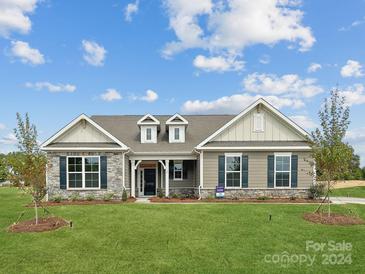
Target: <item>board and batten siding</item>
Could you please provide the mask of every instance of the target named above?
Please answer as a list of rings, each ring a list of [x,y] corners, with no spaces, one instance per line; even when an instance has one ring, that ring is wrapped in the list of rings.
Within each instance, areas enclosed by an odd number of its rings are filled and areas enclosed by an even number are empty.
[[[233,124],[213,139],[212,141],[304,141],[303,137],[299,135],[278,117],[269,110],[262,106],[259,112],[264,114],[264,132],[254,132],[254,114],[257,113],[257,108],[253,109],[239,120]]]
[[[248,188],[267,188],[267,156],[275,154],[272,152],[243,152],[237,151],[234,153],[241,153],[248,156]],[[204,168],[204,177],[203,177],[205,189],[211,189],[215,188],[218,184],[218,156],[226,154],[223,152],[211,152],[205,151],[203,164]],[[310,155],[308,152],[293,152],[292,155],[298,155],[298,184],[297,188],[309,188],[313,181],[312,177],[309,173],[312,169],[310,165],[307,160],[309,159]]]
[[[100,143],[98,142],[105,143],[115,143],[103,133],[97,129],[87,121],[84,120],[79,122],[66,132],[54,141],[54,143]]]

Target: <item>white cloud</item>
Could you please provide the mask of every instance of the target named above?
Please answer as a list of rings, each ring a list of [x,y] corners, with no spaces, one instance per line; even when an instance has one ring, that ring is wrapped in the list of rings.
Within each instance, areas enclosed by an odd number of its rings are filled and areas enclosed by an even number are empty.
[[[125,21],[130,22],[132,21],[132,16],[137,13],[138,13],[139,5],[139,1],[137,0],[137,1],[133,3],[129,3],[125,8]]]
[[[317,80],[312,78],[301,79],[298,75],[294,74],[285,74],[280,77],[274,74],[262,74],[254,73],[248,75],[244,78],[243,83],[245,91],[257,93],[269,94],[280,95],[284,94],[292,97],[296,96],[305,97],[311,97],[323,92],[323,90],[320,86],[316,85]]]
[[[76,89],[76,86],[71,84],[60,84],[62,83],[53,84],[49,82],[37,82],[33,83],[27,82],[25,85],[25,87],[30,88],[37,90],[46,90],[52,93],[65,92],[73,93]]]
[[[353,85],[348,87],[342,91],[339,92],[340,95],[345,97],[346,102],[349,106],[356,105],[364,104],[365,102],[365,92],[364,94],[365,88],[363,84],[355,84]]]
[[[15,57],[20,59],[21,62],[26,64],[37,65],[44,64],[45,60],[43,54],[37,49],[31,48],[27,42],[19,41],[12,41],[11,44],[11,55]]]
[[[266,55],[261,56],[259,60],[260,63],[265,65],[270,63],[271,59],[270,56],[265,54]]]
[[[101,94],[101,99],[105,101],[112,102],[110,101],[121,100],[122,98],[122,97],[118,91],[114,89],[107,89],[105,93]]]
[[[17,139],[15,135],[12,133],[10,133],[5,136],[1,138],[0,139],[0,144],[9,145],[13,145],[17,143]]]
[[[295,109],[301,108],[305,105],[301,100],[297,99],[283,98],[276,96],[271,96],[252,95],[245,93],[241,94],[236,94],[229,96],[225,96],[212,101],[194,100],[189,100],[184,103],[182,107],[182,112],[187,113],[237,113],[241,111],[259,98],[263,98],[279,109],[285,107],[289,107]]]
[[[364,73],[362,69],[362,65],[357,61],[355,60],[348,60],[346,64],[341,69],[341,73],[342,77],[356,77],[356,78],[364,76]]]
[[[309,73],[313,73],[321,69],[322,67],[322,65],[318,63],[311,63],[308,68],[307,71]]]
[[[147,91],[146,89],[146,94],[143,96],[137,96],[133,95],[129,98],[131,98],[131,100],[136,100],[145,101],[149,103],[151,103],[155,101],[159,98],[158,94],[154,91],[150,89],[148,89]]]
[[[222,56],[210,57],[206,57],[202,55],[197,55],[193,62],[193,63],[196,68],[209,72],[214,71],[220,72],[231,71],[237,71],[242,70],[244,66],[244,62],[242,61],[237,60],[234,58],[228,57],[226,58]]]
[[[103,66],[107,51],[106,51],[104,47],[100,45],[93,41],[86,40],[82,40],[82,45],[84,52],[83,59],[89,64],[95,66]]]
[[[6,127],[4,124],[0,123],[0,130],[4,130]]]
[[[353,28],[357,27],[365,23],[365,17],[363,17],[363,19],[353,21],[349,26],[339,28],[339,31],[349,31]]]
[[[37,0],[0,0],[0,36],[7,37],[13,32],[18,32],[23,34],[27,34],[31,29],[32,23],[28,16],[30,14],[35,10],[38,2],[41,2]]]
[[[291,43],[298,43],[301,51],[305,51],[311,48],[315,41],[310,28],[302,25],[303,12],[298,7],[298,1],[286,0],[259,0],[255,1],[239,0],[224,0],[220,1],[204,0],[197,1],[193,0],[163,0],[168,13],[170,27],[175,33],[177,40],[166,44],[163,50],[163,56],[169,57],[184,50],[194,48],[199,48],[207,50],[211,52],[220,53],[224,52],[233,56],[240,55],[245,47],[257,44],[273,45],[281,41],[287,41]]]
[[[296,123],[303,128],[308,130],[313,129],[317,127],[317,125],[310,117],[303,115],[295,115],[288,117],[291,119]]]

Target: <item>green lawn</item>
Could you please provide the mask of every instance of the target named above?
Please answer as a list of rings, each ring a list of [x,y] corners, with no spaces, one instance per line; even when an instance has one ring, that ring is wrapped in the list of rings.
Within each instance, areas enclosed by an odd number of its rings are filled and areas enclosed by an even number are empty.
[[[94,273],[98,272],[111,273],[280,273],[363,273],[365,266],[365,225],[348,227],[317,225],[302,220],[302,213],[313,211],[314,205],[227,204],[163,205],[152,204],[148,205],[137,204],[53,207],[49,208],[54,214],[74,221],[74,228],[63,228],[54,232],[13,234],[6,232],[6,228],[15,220],[22,211],[26,211],[25,218],[32,218],[32,209],[23,207],[30,200],[15,189],[0,188],[0,273]],[[305,247],[306,241],[325,243],[332,241],[340,242],[344,241],[352,244],[352,251],[338,253],[351,254],[352,263],[345,265],[322,265],[323,256],[334,253],[327,250],[317,253],[313,251],[307,252]],[[265,255],[282,254],[287,251],[289,255],[316,255],[315,263],[311,266],[294,263],[287,265],[264,262]],[[352,205],[350,206],[333,206],[336,211],[346,212],[350,210],[365,219],[365,206]],[[269,213],[273,215],[273,221],[268,221]]]
[[[365,186],[357,186],[359,187],[355,187],[336,189],[332,190],[332,195],[334,196],[353,197],[361,198],[365,198]]]

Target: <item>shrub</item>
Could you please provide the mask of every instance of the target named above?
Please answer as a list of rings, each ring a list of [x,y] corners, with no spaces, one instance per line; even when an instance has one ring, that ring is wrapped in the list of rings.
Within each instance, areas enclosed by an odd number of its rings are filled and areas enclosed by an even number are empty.
[[[325,191],[325,185],[326,184],[322,183],[311,184],[309,191],[309,198],[314,199],[320,198],[320,197],[324,195]]]
[[[179,195],[176,193],[174,193],[170,196],[175,199],[179,198]]]
[[[270,200],[270,197],[265,196],[261,196],[256,199],[258,200]]]
[[[103,195],[103,200],[105,201],[109,201],[113,199],[114,197],[114,193],[107,193]]]
[[[159,198],[163,198],[164,196],[164,194],[162,188],[158,188],[157,191],[157,195]]]
[[[207,198],[208,199],[213,200],[211,199],[215,199],[215,196],[211,194],[209,194]]]
[[[92,201],[95,200],[95,196],[93,194],[89,194],[86,196],[86,200],[88,201]]]
[[[73,201],[74,201],[80,200],[80,196],[79,193],[75,192],[76,193],[72,193],[71,197],[70,195],[70,200]]]
[[[59,195],[55,196],[50,200],[57,203],[60,203],[62,201],[62,197]]]
[[[128,198],[127,192],[124,188],[123,190],[122,195],[122,201],[125,202],[126,202]]]

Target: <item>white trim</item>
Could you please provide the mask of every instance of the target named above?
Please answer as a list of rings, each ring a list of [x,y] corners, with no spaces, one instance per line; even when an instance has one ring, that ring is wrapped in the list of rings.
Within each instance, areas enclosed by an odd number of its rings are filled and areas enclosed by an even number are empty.
[[[261,113],[254,113],[253,118],[253,132],[257,133],[258,132],[264,132],[265,128],[265,120],[264,122],[265,117],[264,113],[260,112]],[[258,124],[258,117],[260,120],[260,124]]]
[[[188,125],[188,121],[179,114],[177,113],[175,114],[166,121],[166,125]],[[178,118],[182,121],[180,122],[174,122],[172,121],[176,118]]]
[[[160,121],[154,117],[154,116],[150,114],[146,114],[146,115],[141,118],[141,119],[137,121],[137,125],[160,125]],[[149,118],[153,120],[155,122],[144,122],[145,118],[146,119]]]
[[[183,160],[173,160],[173,181],[183,181],[184,177],[183,179],[184,176],[183,175],[184,169]],[[175,162],[181,162],[181,167],[182,165],[181,172],[181,178],[176,178],[175,173]]]
[[[225,153],[225,189],[238,189],[242,188],[242,153]],[[228,171],[228,172],[233,173],[239,173],[240,177],[240,185],[239,187],[233,186],[228,187],[227,185],[227,168],[226,170],[227,164],[227,157],[240,157],[240,170],[238,171]]]
[[[284,150],[297,151],[310,150],[312,149],[308,146],[296,146],[298,147],[292,146],[293,147],[287,146],[274,147],[270,146],[239,146],[235,147],[202,147],[198,149],[200,150],[205,151],[212,150],[248,150],[252,151],[256,150],[273,151]]]
[[[167,157],[162,155],[150,156],[144,156],[132,155],[128,158],[131,160],[197,160],[197,156],[191,155],[192,156],[184,155],[179,156],[177,155],[167,156]]]
[[[92,155],[85,155],[81,156],[77,155],[73,155],[71,156],[66,156],[66,189],[69,190],[100,190],[101,188],[101,171],[100,160],[100,156]],[[97,188],[94,187],[92,188],[85,187],[85,173],[86,175],[85,166],[85,158],[98,158],[98,177],[99,187]],[[82,174],[82,186],[81,188],[77,188],[69,187],[69,172],[68,168],[69,164],[69,158],[82,158],[82,171],[80,172],[72,172],[70,173],[77,174]],[[90,173],[97,173],[95,172],[87,172]]]
[[[270,110],[275,114],[281,118],[291,126],[301,135],[304,137],[308,136],[308,133],[298,125],[270,104],[265,100],[262,98],[260,98],[257,100],[240,113],[223,126],[215,132],[212,134],[199,144],[198,144],[196,148],[199,149],[218,135],[246,114],[257,106],[257,105],[262,104]]]
[[[125,151],[129,149],[127,148],[104,148],[100,147],[96,148],[90,147],[57,147],[48,147],[44,148],[41,148],[41,150],[46,151]]]
[[[199,168],[200,170],[199,169],[200,181],[200,187],[203,188],[204,182],[204,159],[203,161],[204,157],[204,151],[201,151],[200,153],[200,157],[199,161],[200,159],[199,166],[200,164]]]
[[[291,163],[292,153],[285,153],[281,152],[279,153],[274,153],[274,188],[277,189],[292,189],[291,182]],[[280,187],[276,186],[276,157],[279,157],[277,156],[282,157],[289,157],[289,171],[278,171],[281,172],[289,172],[289,186],[282,186]]]
[[[139,195],[143,196],[144,197],[153,197],[157,195],[158,183],[158,165],[156,164],[155,168],[147,167],[146,168],[138,166],[137,173],[138,191]],[[145,171],[147,169],[155,170],[155,195],[145,195],[144,191],[145,189],[145,179],[144,181]],[[141,181],[142,183],[142,190],[140,189],[141,187]],[[141,170],[142,172],[142,178],[141,175]]]
[[[128,147],[118,139],[108,132],[86,115],[82,114],[76,118],[63,128],[54,135],[47,140],[41,145],[41,149],[45,151],[45,147],[51,143],[80,121],[82,120],[86,120],[88,122],[116,143],[121,146],[122,149],[128,149]]]

